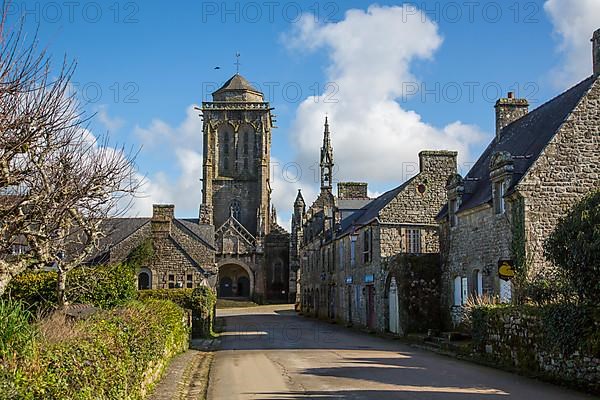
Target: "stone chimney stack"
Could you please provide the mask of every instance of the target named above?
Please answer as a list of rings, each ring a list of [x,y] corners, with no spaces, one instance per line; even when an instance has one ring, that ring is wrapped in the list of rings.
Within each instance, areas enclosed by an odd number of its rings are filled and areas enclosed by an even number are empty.
[[[593,72],[595,77],[596,77],[600,76],[600,29],[599,29],[595,31],[591,40],[593,45]]]
[[[174,218],[174,205],[158,205],[154,204],[153,207],[153,214],[151,222],[151,227],[153,235],[159,237],[165,237],[170,235],[171,231],[171,225]]]
[[[525,99],[521,99],[515,98],[513,92],[509,92],[507,98],[501,98],[497,101],[495,106],[496,114],[496,139],[500,138],[502,129],[510,124],[526,115],[528,112],[529,102]]]
[[[338,182],[338,199],[368,199],[368,184],[363,182]]]

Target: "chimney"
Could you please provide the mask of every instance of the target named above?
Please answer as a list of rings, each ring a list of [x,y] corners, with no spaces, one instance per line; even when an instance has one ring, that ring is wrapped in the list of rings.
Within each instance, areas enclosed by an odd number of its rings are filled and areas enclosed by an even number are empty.
[[[338,182],[338,199],[368,199],[368,184],[363,182]]]
[[[599,29],[595,31],[591,40],[593,45],[593,72],[595,77],[596,77],[600,76],[600,29]]]
[[[420,173],[427,172],[443,175],[456,174],[457,170],[457,157],[458,153],[456,151],[440,150],[424,150],[419,153],[419,169]]]
[[[171,232],[171,224],[174,217],[174,205],[158,205],[154,204],[153,207],[153,214],[152,218],[151,223],[152,232],[154,236],[164,237],[168,236]]]
[[[529,102],[525,99],[521,99],[515,98],[513,92],[509,92],[507,98],[501,98],[497,101],[495,106],[496,114],[496,139],[500,138],[502,129],[510,124],[526,115],[528,112]]]

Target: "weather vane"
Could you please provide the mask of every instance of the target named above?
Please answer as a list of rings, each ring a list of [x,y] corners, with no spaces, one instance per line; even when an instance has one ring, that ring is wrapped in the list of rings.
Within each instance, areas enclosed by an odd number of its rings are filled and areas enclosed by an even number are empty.
[[[240,74],[239,73],[239,69],[240,65],[241,65],[239,60],[241,55],[239,52],[236,52],[236,62],[233,64],[236,65],[236,73]]]

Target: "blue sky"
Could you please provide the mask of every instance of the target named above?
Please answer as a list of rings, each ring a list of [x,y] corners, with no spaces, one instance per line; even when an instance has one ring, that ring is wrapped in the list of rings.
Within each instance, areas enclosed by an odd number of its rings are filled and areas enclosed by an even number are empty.
[[[149,1],[12,2],[9,11],[14,18],[25,13],[29,35],[39,23],[39,40],[59,64],[64,54],[78,64],[73,84],[87,111],[99,113],[91,126],[95,134],[109,132],[113,141],[143,148],[137,161],[140,172],[149,178],[145,195],[130,212],[148,216],[151,202],[175,202],[178,216],[196,216],[200,200],[201,152],[201,123],[191,107],[208,99],[208,93],[235,73],[235,52],[241,53],[240,73],[261,88],[275,107],[278,129],[274,132],[272,156],[277,164],[273,169],[274,200],[282,223],[286,224],[296,188],[302,187],[309,199],[317,190],[310,164],[317,161],[324,114],[329,112],[340,179],[368,181],[373,195],[400,184],[412,170],[401,163],[413,163],[422,147],[459,149],[466,169],[492,138],[494,129],[493,105],[497,97],[511,90],[530,99],[534,108],[591,73],[590,36],[600,25],[600,1],[592,0],[479,1],[475,2],[430,1],[402,2],[327,1],[219,2],[180,1],[176,3]],[[288,167],[293,163],[303,170],[302,178]]]

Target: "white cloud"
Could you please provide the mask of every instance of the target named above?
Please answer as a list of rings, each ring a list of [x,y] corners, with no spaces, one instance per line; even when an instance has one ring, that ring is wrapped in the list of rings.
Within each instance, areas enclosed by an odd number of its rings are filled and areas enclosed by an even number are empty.
[[[124,124],[124,120],[118,117],[113,117],[109,116],[106,105],[102,105],[98,107],[96,115],[97,119],[104,125],[109,132],[113,133],[121,128]]]
[[[191,105],[186,111],[186,116],[182,123],[174,127],[159,119],[153,120],[148,127],[135,126],[134,133],[141,141],[145,155],[151,155],[156,159],[172,160],[173,164],[169,166],[169,173],[165,170],[159,170],[146,178],[139,197],[135,201],[129,213],[131,215],[150,216],[152,211],[152,204],[164,203],[175,204],[177,216],[197,217],[201,199],[202,155],[202,122],[196,110]]]
[[[417,164],[419,151],[426,149],[441,149],[458,150],[460,160],[470,159],[469,146],[483,139],[483,133],[476,127],[457,121],[441,128],[430,125],[416,112],[405,109],[395,100],[405,95],[406,82],[418,82],[410,68],[415,60],[430,60],[443,41],[436,24],[422,15],[415,14],[413,8],[409,13],[402,7],[387,7],[372,5],[366,11],[354,9],[347,11],[343,20],[335,23],[317,24],[312,17],[304,16],[286,38],[292,49],[303,51],[323,49],[329,54],[329,64],[326,69],[327,81],[335,83],[339,90],[334,96],[337,102],[324,102],[328,94],[307,98],[298,108],[291,131],[291,140],[298,153],[299,162],[306,167],[318,161],[318,148],[322,140],[324,114],[329,114],[338,180],[356,180],[389,184],[390,188],[406,180]]]
[[[600,27],[600,5],[598,0],[548,0],[543,6],[553,25],[555,33],[559,35],[561,40],[558,50],[563,54],[563,64],[552,71],[552,79],[557,86],[564,88],[571,86],[592,74],[592,57],[590,40],[594,31]]]

